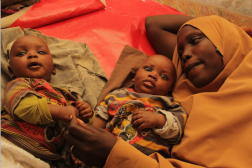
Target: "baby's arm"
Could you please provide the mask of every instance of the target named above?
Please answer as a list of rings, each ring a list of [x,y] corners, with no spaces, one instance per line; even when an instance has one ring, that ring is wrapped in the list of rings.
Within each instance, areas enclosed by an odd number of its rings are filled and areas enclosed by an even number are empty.
[[[104,101],[100,103],[100,105],[96,107],[95,112],[95,116],[93,126],[101,128],[105,128],[107,123],[109,119],[108,108],[108,106],[105,100]]]
[[[160,109],[159,109],[157,113],[153,113],[148,111],[139,111],[132,116],[132,125],[134,126],[138,126],[138,130],[140,131],[146,128],[152,128],[153,132],[161,137],[165,139],[169,139],[170,141],[171,142],[175,144],[176,143],[180,140],[183,133],[185,120],[186,120],[186,114],[183,109],[179,105],[174,103],[172,106],[174,107],[168,111]]]
[[[159,113],[154,113],[149,111],[143,110],[145,109],[140,109],[140,110],[132,115],[132,126],[134,127],[138,126],[138,130],[140,133],[143,129],[148,128],[161,128],[165,125],[166,121],[166,119],[164,115]]]
[[[77,117],[79,117],[79,112],[77,108],[73,106],[69,105],[67,106],[63,106],[48,104],[49,109],[52,117],[54,120],[59,120],[65,122],[69,122],[71,118],[72,114],[73,115]]]
[[[179,104],[174,101],[170,107],[169,111],[164,110],[160,109],[159,108],[158,113],[163,113],[161,114],[165,115],[166,121],[165,125],[160,129],[153,129],[153,132],[161,137],[165,139],[169,139],[170,142],[174,144],[178,143],[180,140],[184,131],[185,123],[187,119],[187,115],[183,109]]]
[[[93,126],[101,128],[105,128],[107,123],[107,121],[98,116],[95,116],[93,124]]]
[[[29,123],[35,124],[44,125],[55,122],[55,121],[60,120],[66,122],[70,121],[70,115],[74,115],[78,117],[79,115],[78,111],[75,107],[71,106],[63,106],[47,104],[47,98],[43,97],[39,98],[33,94],[27,94],[19,103],[14,110],[14,116],[20,119]]]
[[[47,103],[47,98],[43,97],[44,98],[39,98],[33,94],[27,94],[19,103],[14,110],[14,112],[13,112],[15,117],[20,119],[29,123],[43,125],[49,124],[55,122],[52,117],[48,106]]]
[[[93,126],[101,128],[105,128],[108,120],[107,106],[104,100],[100,105],[96,107],[95,113],[96,113],[94,120]]]
[[[177,117],[172,114],[171,112],[163,110],[158,111],[163,114],[165,116],[166,120],[166,121],[163,127],[161,128],[157,128],[153,129],[153,132],[158,135],[164,139],[169,139],[170,141],[171,142],[176,143],[180,140],[183,130],[180,129],[182,129],[179,121]]]

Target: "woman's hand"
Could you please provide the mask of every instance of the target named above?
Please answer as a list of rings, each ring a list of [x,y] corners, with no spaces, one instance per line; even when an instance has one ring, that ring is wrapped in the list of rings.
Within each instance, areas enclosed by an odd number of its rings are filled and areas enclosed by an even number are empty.
[[[117,138],[109,132],[103,129],[92,126],[93,125],[86,124],[80,120],[75,117],[73,117],[70,122],[68,129],[65,134],[65,139],[75,147],[72,150],[72,152],[76,158],[80,160],[84,163],[90,166],[96,166],[103,167],[105,164],[108,156],[110,152],[115,144],[117,140]]]

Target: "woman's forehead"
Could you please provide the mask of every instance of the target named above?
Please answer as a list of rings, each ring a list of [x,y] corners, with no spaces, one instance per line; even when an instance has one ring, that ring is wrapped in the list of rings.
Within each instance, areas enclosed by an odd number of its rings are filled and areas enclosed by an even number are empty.
[[[229,25],[228,21],[218,16],[212,15],[211,16],[207,16],[197,17],[191,20],[190,20],[183,25],[181,27],[178,33],[187,25],[189,25],[194,28],[199,30],[213,43],[216,47],[221,48],[221,44],[223,40],[222,38],[223,34],[223,27],[224,23],[227,23]]]
[[[178,33],[177,40],[178,44],[181,40],[190,40],[191,38],[192,37],[198,35],[203,35],[205,36],[203,32],[200,30],[190,25],[184,25],[186,26],[182,27]]]
[[[182,33],[199,32],[201,32],[201,33],[203,32],[199,29],[191,25],[186,24],[186,25],[183,26],[178,33],[178,35]]]

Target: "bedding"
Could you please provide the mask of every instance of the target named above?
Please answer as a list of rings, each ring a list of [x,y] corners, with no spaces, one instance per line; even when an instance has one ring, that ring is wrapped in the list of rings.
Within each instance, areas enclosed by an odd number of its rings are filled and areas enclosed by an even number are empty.
[[[38,165],[41,167],[45,168],[49,168],[50,166],[49,164],[39,159],[34,157],[33,155],[19,147],[15,145],[14,144],[3,137],[1,135],[1,167],[4,168],[25,168],[30,168],[35,167]]]

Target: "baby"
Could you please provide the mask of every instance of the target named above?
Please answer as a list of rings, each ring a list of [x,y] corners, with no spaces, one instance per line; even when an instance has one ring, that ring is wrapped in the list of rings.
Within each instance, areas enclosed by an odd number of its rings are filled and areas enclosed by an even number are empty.
[[[84,121],[88,121],[94,113],[88,103],[82,101],[78,101],[75,96],[70,93],[68,89],[58,87],[50,83],[52,74],[56,75],[56,69],[49,49],[45,41],[38,37],[34,36],[24,36],[17,39],[13,44],[10,51],[10,64],[8,68],[12,79],[7,85],[5,97],[2,104],[1,127],[2,139],[3,137],[32,154],[36,157],[49,160],[53,160],[62,159],[56,151],[64,144],[63,134],[65,123],[69,122],[72,115],[78,117]]]
[[[175,68],[170,59],[162,55],[153,55],[146,59],[135,75],[133,88],[123,88],[115,90],[106,96],[103,102],[95,109],[96,115],[93,125],[97,127],[104,128],[128,142],[147,155],[148,155],[154,152],[158,152],[166,157],[170,157],[170,150],[172,145],[178,143],[182,137],[184,126],[187,116],[183,109],[180,106],[172,97],[168,97],[168,93],[171,91],[176,79],[176,73]]]

